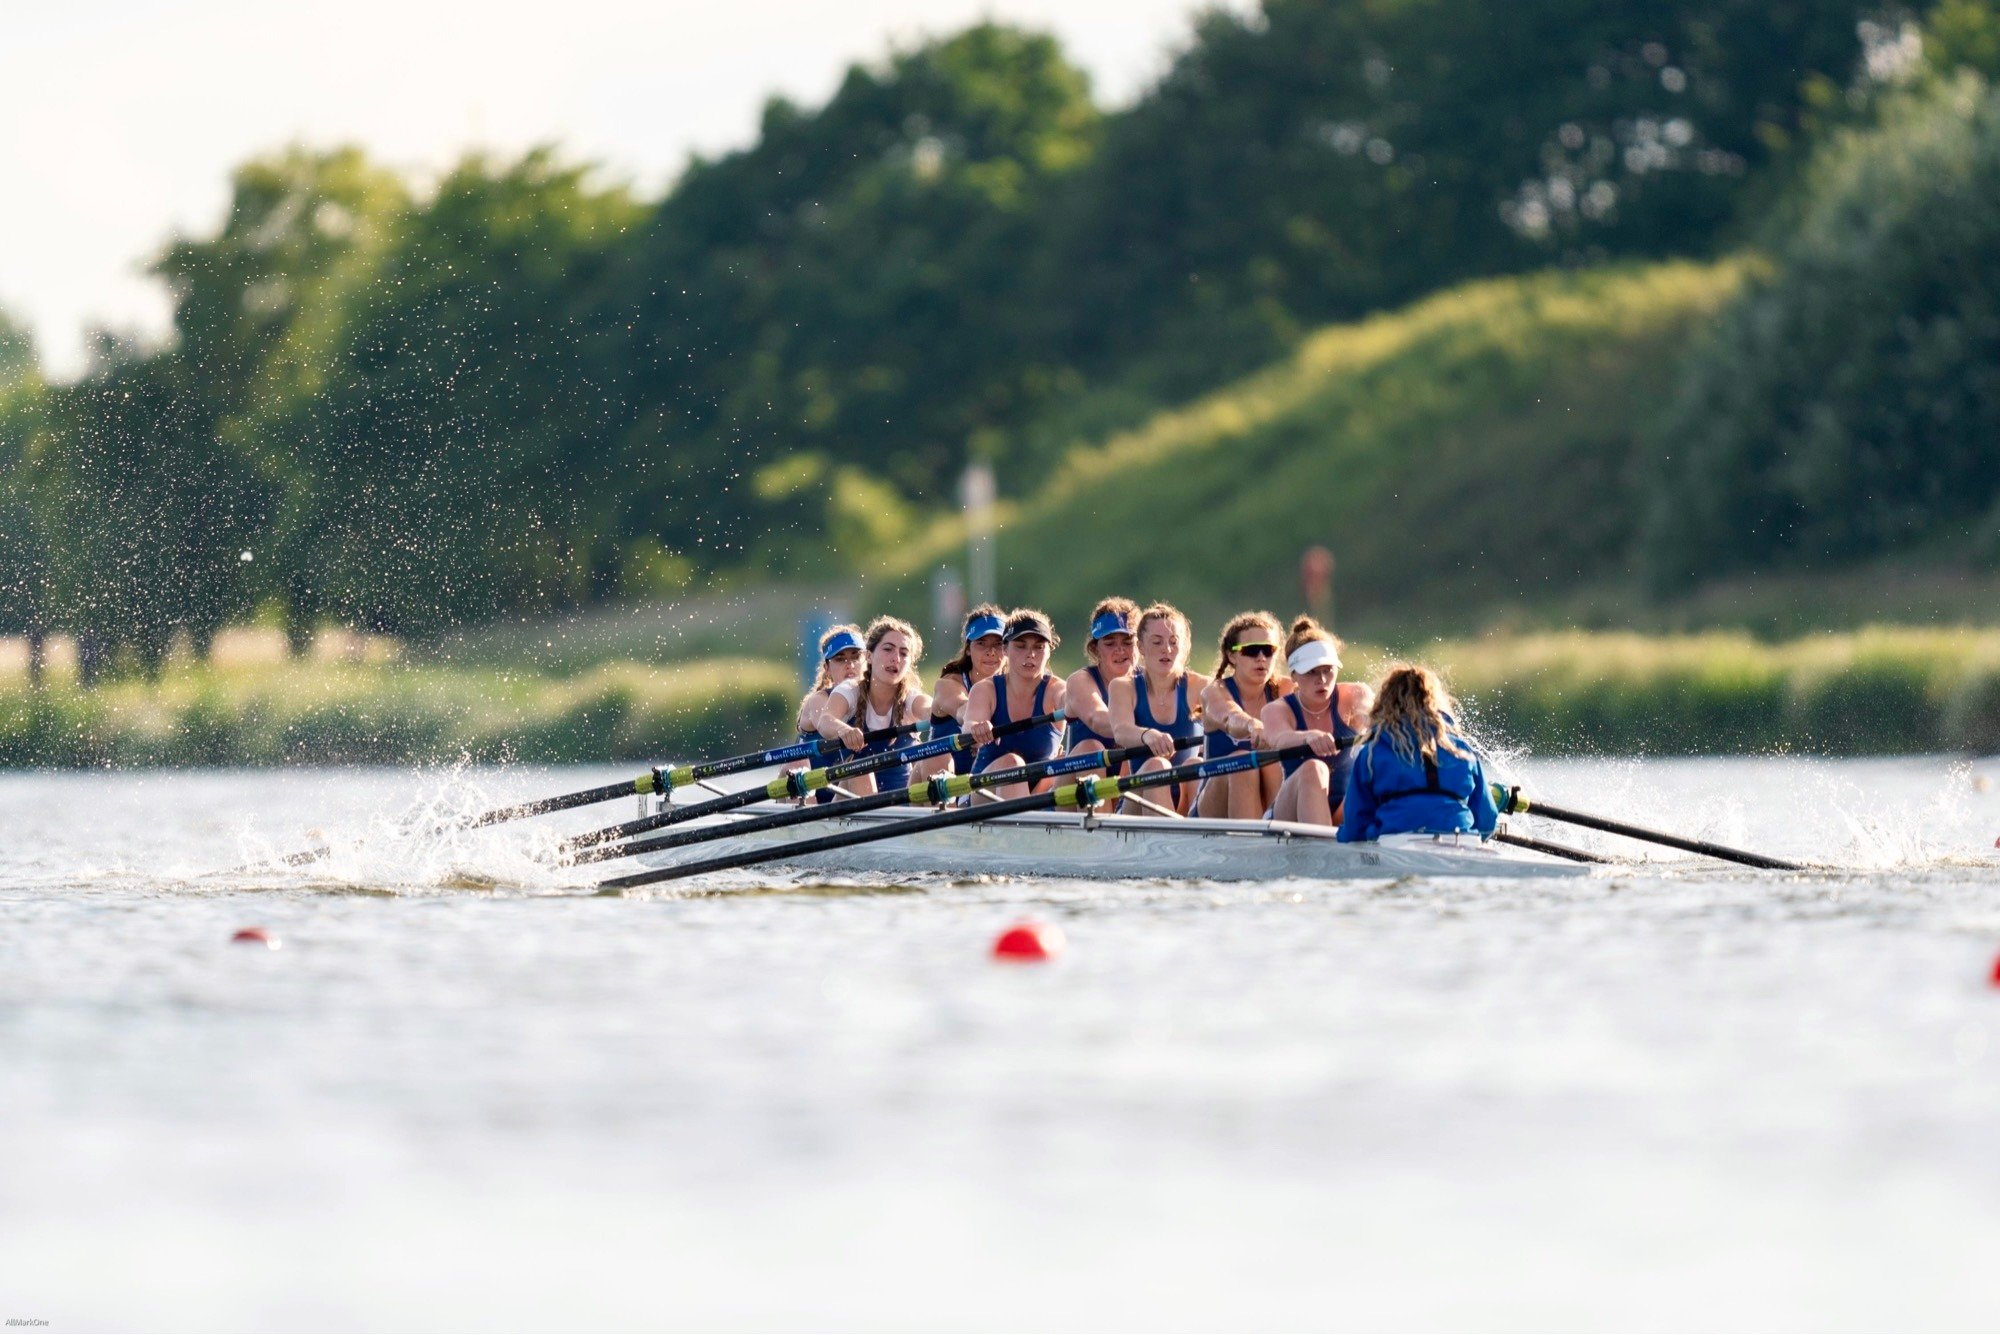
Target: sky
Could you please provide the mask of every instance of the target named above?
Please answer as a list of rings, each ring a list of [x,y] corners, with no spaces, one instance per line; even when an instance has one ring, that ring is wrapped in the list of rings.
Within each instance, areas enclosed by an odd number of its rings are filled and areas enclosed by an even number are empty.
[[[1105,104],[1128,102],[1163,69],[1189,33],[1196,0],[564,0],[556,5],[518,0],[315,0],[311,3],[229,0],[81,0],[22,6],[8,15],[0,48],[0,220],[0,306],[32,327],[45,369],[62,379],[82,370],[85,329],[97,324],[156,336],[167,327],[167,295],[143,270],[172,234],[206,234],[220,225],[233,166],[293,141],[319,147],[356,142],[380,160],[421,175],[475,147],[508,153],[551,142],[652,194],[668,185],[694,151],[710,155],[751,142],[764,99],[776,92],[810,105],[827,98],[850,63],[989,17],[1055,32]],[[1253,0],[1224,0],[1224,8],[1248,9]]]

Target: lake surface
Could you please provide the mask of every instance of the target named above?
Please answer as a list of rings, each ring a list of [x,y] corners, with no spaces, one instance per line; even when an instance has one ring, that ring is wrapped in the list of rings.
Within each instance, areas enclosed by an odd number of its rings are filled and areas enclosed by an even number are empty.
[[[549,832],[631,815],[630,802],[452,841],[383,837],[313,869],[226,872],[246,854],[388,827],[423,803],[463,809],[605,781],[621,771],[185,773],[0,777],[0,1317],[49,1321],[50,1329],[844,1327],[1991,1327],[2000,1321],[2000,992],[1988,982],[2000,944],[2000,764],[1776,760],[1530,764],[1527,785],[1550,800],[1841,868],[1793,876],[1663,858],[1584,880],[1246,885],[958,882],[831,892],[778,875],[730,880],[778,892],[602,898],[569,895],[590,877],[539,863]],[[1023,915],[1060,922],[1071,949],[1049,967],[990,963],[992,937]],[[1532,832],[1628,856],[1644,849],[1543,824]],[[253,923],[281,938],[278,951],[229,943]]]

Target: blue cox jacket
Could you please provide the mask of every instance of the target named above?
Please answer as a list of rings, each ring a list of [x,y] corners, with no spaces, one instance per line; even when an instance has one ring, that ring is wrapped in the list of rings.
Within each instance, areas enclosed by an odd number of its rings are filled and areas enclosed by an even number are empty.
[[[1428,770],[1420,755],[1414,762],[1404,759],[1385,738],[1374,738],[1361,745],[1346,788],[1343,821],[1337,838],[1343,842],[1370,841],[1390,833],[1493,833],[1499,815],[1475,748],[1454,730],[1451,739],[1470,754],[1469,758],[1440,749],[1433,769]]]

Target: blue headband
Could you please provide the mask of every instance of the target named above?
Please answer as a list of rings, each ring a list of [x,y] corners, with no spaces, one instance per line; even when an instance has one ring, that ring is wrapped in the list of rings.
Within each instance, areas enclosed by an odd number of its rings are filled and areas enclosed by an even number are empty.
[[[839,654],[851,649],[856,650],[865,649],[862,640],[851,631],[840,631],[827,641],[822,651],[822,662],[830,661]]]
[[[1001,618],[990,614],[982,614],[971,619],[966,626],[963,639],[968,644],[987,635],[1001,635],[1004,630],[1004,624]]]
[[[1114,611],[1105,611],[1092,622],[1088,638],[1094,640],[1113,634],[1133,634],[1133,628],[1121,613]]]

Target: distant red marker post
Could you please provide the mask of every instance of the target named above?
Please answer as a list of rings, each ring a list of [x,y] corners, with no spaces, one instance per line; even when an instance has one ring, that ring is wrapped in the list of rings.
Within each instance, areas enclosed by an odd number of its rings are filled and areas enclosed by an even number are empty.
[[[1333,593],[1333,580],[1336,566],[1334,554],[1327,547],[1316,545],[1306,549],[1300,557],[1300,583],[1305,602],[1312,615],[1323,624],[1330,625],[1332,621]]]

